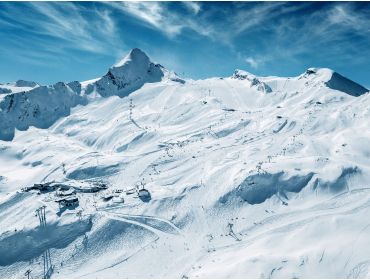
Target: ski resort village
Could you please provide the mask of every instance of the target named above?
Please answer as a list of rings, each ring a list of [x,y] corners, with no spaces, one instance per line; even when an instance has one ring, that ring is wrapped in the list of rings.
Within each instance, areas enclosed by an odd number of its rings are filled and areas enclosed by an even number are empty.
[[[142,50],[135,48],[107,70],[102,69],[103,76],[86,81],[59,82],[49,86],[23,80],[0,84],[0,278],[370,278],[370,144],[370,95],[368,89],[330,68],[302,68],[302,74],[294,77],[258,76],[242,70],[236,70],[228,76],[195,80],[182,77],[151,60]]]

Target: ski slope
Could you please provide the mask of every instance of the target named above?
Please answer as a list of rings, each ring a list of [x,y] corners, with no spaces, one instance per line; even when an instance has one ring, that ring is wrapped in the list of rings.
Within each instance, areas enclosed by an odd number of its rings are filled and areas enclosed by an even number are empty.
[[[229,77],[200,80],[184,80],[148,58],[142,51],[135,49],[101,77],[85,82],[59,83],[52,86],[41,86],[5,95],[14,97],[0,99],[0,278],[22,278],[27,270],[31,269],[31,277],[44,277],[43,258],[50,256],[52,267],[51,278],[308,278],[370,278],[369,232],[370,174],[370,100],[368,90],[332,70],[324,68],[311,68],[297,77],[259,77],[239,69]],[[79,206],[61,211],[55,201],[55,192],[22,192],[21,188],[52,181],[75,186],[104,182],[109,187],[105,192],[123,189],[108,202],[101,198],[101,193],[77,193]],[[151,194],[147,202],[128,190],[143,185]],[[46,227],[40,227],[34,210],[46,205]],[[36,117],[31,114],[37,105],[40,109]],[[10,99],[15,100],[8,111]]]

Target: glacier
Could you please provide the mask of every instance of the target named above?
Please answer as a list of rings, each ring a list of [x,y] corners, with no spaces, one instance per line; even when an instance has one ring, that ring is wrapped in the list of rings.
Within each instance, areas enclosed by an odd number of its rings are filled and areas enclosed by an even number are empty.
[[[239,69],[227,77],[217,77],[200,80],[185,79],[154,62],[141,50],[135,49],[100,77],[87,81],[61,82],[47,86],[28,81],[0,84],[0,199],[0,278],[22,278],[28,270],[33,278],[333,278],[370,278],[370,258],[368,254],[370,225],[367,219],[370,212],[370,105],[369,90],[328,68],[309,68],[297,77],[257,76]],[[61,208],[60,201],[63,195],[78,198],[78,205]],[[42,225],[35,211],[45,206],[46,225]],[[37,190],[38,186],[33,184],[44,184],[45,189]]]

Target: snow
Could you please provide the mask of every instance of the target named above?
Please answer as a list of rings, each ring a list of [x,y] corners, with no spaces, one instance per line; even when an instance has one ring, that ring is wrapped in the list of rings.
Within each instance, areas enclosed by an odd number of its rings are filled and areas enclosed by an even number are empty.
[[[331,89],[357,97],[368,92],[369,90],[362,86],[350,80],[331,69],[327,68],[308,68],[306,72],[301,75],[297,77],[286,78],[272,77],[263,77],[259,79],[266,83],[276,91],[281,90],[293,90],[308,86],[313,87],[325,86]]]
[[[369,137],[370,101],[368,91],[362,92],[355,83],[329,69],[312,68],[297,77],[259,77],[238,69],[231,77],[200,80],[182,80],[177,75],[154,63],[141,50],[135,49],[102,77],[84,82],[61,83],[45,87],[41,86],[23,93],[7,94],[0,102],[0,278],[21,277],[30,268],[32,277],[43,278],[43,256],[50,254],[53,267],[52,278],[261,278],[321,278],[370,277],[370,260],[367,250],[369,246],[370,158]],[[85,188],[95,184],[107,183],[109,190],[93,193],[76,192],[80,206],[60,211],[55,192],[22,192],[21,188],[52,181],[76,188]],[[41,227],[34,211],[42,205],[46,206],[47,227]],[[149,191],[148,199],[140,199],[137,190],[144,188]],[[37,105],[41,113],[35,118],[30,114]],[[112,193],[114,200],[103,199]],[[8,112],[11,97],[15,101]]]
[[[29,91],[39,86],[41,86],[37,83],[32,81],[19,80],[17,81],[12,83],[0,84],[0,94],[8,93],[12,93],[23,92]]]
[[[68,85],[61,82],[51,86],[40,86],[32,89],[26,92],[19,92],[6,95],[0,102],[0,139],[5,140],[13,140],[15,129],[22,130],[27,130],[31,125],[40,128],[47,128],[56,120],[63,116],[69,115],[71,107],[85,103],[85,98],[79,95],[78,86],[74,83]]]

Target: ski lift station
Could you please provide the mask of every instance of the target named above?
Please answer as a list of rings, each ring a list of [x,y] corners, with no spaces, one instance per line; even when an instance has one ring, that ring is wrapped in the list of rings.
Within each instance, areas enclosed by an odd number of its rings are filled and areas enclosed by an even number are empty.
[[[150,197],[150,192],[146,189],[140,189],[138,192],[138,196],[141,197]]]
[[[151,195],[149,191],[147,189],[143,188],[141,189],[139,189],[137,193],[138,193],[138,196],[141,201],[145,202],[149,202],[151,199]]]
[[[77,197],[75,196],[70,196],[72,197],[67,197],[56,200],[57,203],[58,201],[59,207],[75,207],[79,205],[79,201]]]
[[[38,183],[36,184],[32,185],[34,186],[24,188],[23,191],[27,191],[26,192],[34,190],[41,192],[45,192],[52,191],[55,189],[54,186],[51,185],[51,183]]]

